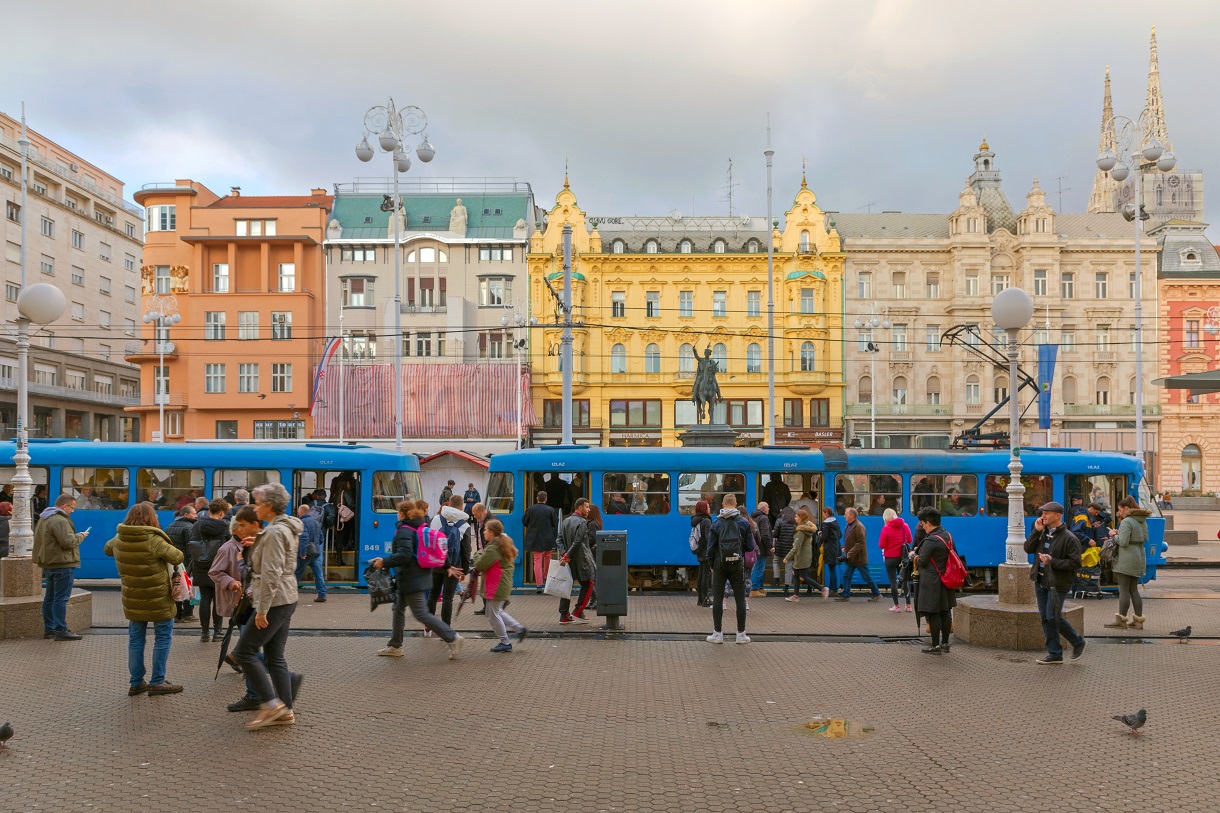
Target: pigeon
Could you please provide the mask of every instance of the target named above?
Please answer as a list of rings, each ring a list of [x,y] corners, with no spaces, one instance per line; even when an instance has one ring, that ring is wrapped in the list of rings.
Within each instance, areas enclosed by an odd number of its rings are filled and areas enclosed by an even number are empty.
[[[1137,730],[1146,724],[1147,714],[1146,709],[1140,709],[1137,713],[1129,715],[1116,715],[1111,718],[1120,722],[1129,727],[1132,734],[1138,735],[1140,732]]]
[[[1192,633],[1192,627],[1189,625],[1182,629],[1170,632],[1169,634],[1178,638],[1180,642],[1187,642]]]
[[[6,722],[2,725],[0,725],[0,749],[5,748],[6,746],[6,742],[13,737],[14,731],[10,722]]]

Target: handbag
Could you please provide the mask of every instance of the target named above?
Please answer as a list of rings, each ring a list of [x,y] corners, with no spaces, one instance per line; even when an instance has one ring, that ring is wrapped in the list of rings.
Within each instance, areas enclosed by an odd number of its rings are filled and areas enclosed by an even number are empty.
[[[254,605],[252,600],[248,594],[244,591],[236,606],[230,619],[230,627],[235,626],[240,627],[246,625],[250,620],[254,613]]]
[[[192,584],[188,573],[176,566],[171,581],[171,599],[177,602],[186,602],[191,599],[192,591]]]
[[[573,585],[573,578],[569,566],[558,559],[554,559],[550,562],[544,590],[545,594],[561,598],[570,598]]]
[[[397,588],[396,581],[386,569],[369,567],[364,570],[364,575],[368,586],[370,601],[370,611],[374,611],[380,604],[391,603],[395,600]]]
[[[1112,569],[1117,562],[1119,550],[1117,543],[1117,537],[1109,537],[1104,542],[1100,552],[1100,563],[1104,566]]]

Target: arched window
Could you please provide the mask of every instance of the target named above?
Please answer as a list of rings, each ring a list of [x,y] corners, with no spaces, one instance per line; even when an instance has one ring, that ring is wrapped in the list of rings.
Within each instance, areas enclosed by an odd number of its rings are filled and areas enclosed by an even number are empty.
[[[811,372],[815,370],[816,366],[816,356],[814,343],[807,341],[802,343],[800,351],[800,368],[801,372]]]
[[[897,405],[907,405],[908,399],[907,380],[902,376],[898,376],[894,378],[892,387],[893,403]]]
[[[612,244],[612,254],[624,254],[626,251],[626,245],[624,241],[620,239],[615,239]]]
[[[941,404],[941,382],[938,376],[931,376],[927,379],[926,388],[926,403],[936,405]]]
[[[713,243],[712,248],[714,254],[722,254],[726,253],[727,245],[723,239],[716,239]]]
[[[1096,380],[1095,404],[1100,405],[1108,405],[1110,402],[1110,397],[1111,383],[1109,378],[1105,376],[1101,376]]]
[[[800,252],[809,252],[810,248],[810,233],[806,230],[802,230],[800,237]]]
[[[1063,389],[1063,399],[1065,404],[1076,404],[1078,396],[1077,393],[1077,383],[1074,377],[1069,376],[1064,378],[1062,387]]]
[[[660,373],[660,348],[656,343],[650,343],[645,350],[645,373]]]
[[[446,251],[442,249],[438,249],[438,256],[439,262],[443,263],[447,263],[448,259]]]
[[[645,253],[650,254],[659,254],[659,245],[658,241],[651,239],[645,242]]]
[[[860,378],[858,382],[858,399],[859,403],[866,404],[872,403],[872,381],[870,377],[866,375]]]
[[[692,345],[688,343],[683,343],[679,349],[678,370],[685,373],[693,373],[695,369],[694,349]]]
[[[994,403],[998,404],[1002,401],[1007,398],[1009,390],[1009,381],[1007,376],[1003,375],[996,375],[994,383]]]
[[[1199,491],[1201,487],[1202,457],[1201,449],[1196,444],[1189,444],[1183,448],[1181,456],[1182,478],[1182,491]]]
[[[611,374],[622,374],[627,372],[626,349],[623,344],[615,344],[612,349],[611,356]]]
[[[411,250],[406,256],[404,262],[410,263],[415,262],[416,256],[416,250]]]
[[[966,401],[967,405],[977,405],[981,404],[981,392],[979,378],[975,375],[969,375],[966,381]]]
[[[760,245],[759,241],[755,239],[750,239],[747,244],[747,253],[758,253],[760,250]]]
[[[1136,380],[1133,376],[1129,381],[1128,394],[1129,398],[1128,403],[1133,404],[1135,403],[1136,391]]]
[[[693,249],[693,243],[688,239],[682,239],[679,244],[679,253],[686,254],[692,253]]]
[[[722,343],[717,343],[712,350],[712,359],[717,363],[718,372],[723,373],[727,371],[727,347]]]
[[[746,363],[746,373],[760,373],[762,369],[760,344],[752,343],[747,346]]]

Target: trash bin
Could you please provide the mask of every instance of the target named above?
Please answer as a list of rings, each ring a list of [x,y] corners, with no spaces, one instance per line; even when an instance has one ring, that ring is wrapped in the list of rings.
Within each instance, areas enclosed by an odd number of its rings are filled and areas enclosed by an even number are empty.
[[[627,614],[628,579],[627,558],[627,535],[625,531],[598,531],[596,543],[596,566],[595,581],[597,597],[597,615],[607,618],[606,629],[620,629],[620,617]]]

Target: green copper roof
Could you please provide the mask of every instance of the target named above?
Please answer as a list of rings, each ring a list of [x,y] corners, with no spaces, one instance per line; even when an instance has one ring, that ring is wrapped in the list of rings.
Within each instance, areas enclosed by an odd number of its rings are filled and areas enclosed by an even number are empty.
[[[558,279],[562,279],[563,275],[563,271],[551,273],[547,278],[550,282]],[[586,281],[586,276],[579,272],[573,272],[572,275],[573,280],[580,281]]]
[[[432,232],[448,232],[450,213],[460,197],[469,214],[466,238],[488,240],[512,239],[515,223],[527,217],[528,203],[526,195],[492,195],[465,194],[461,195],[403,195],[407,217],[406,234]],[[386,239],[389,214],[381,211],[383,196],[379,194],[341,194],[336,196],[332,217],[340,222],[343,239]]]
[[[825,275],[819,271],[794,271],[788,273],[785,278],[786,281],[794,280],[806,276],[812,276],[817,279],[826,280]]]

